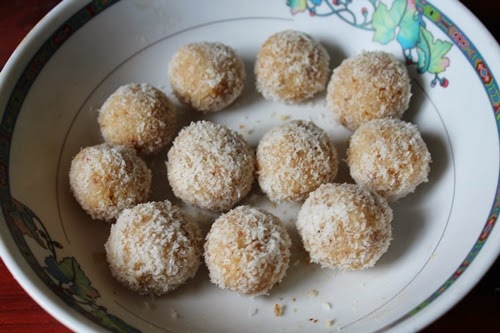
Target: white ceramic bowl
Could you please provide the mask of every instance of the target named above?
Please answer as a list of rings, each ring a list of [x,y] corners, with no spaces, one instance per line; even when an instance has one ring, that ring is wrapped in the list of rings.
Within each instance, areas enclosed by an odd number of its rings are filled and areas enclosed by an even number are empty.
[[[500,95],[496,77],[500,77],[500,51],[497,42],[458,1],[375,1],[234,1],[226,0],[206,2],[180,1],[64,1],[42,20],[16,50],[2,72],[0,80],[0,108],[3,114],[0,130],[1,256],[10,270],[27,292],[51,314],[74,331],[159,332],[209,332],[332,331],[361,332],[381,330],[412,331],[422,328],[450,308],[480,279],[500,251],[500,228],[495,226],[499,209],[499,153]],[[201,269],[196,278],[169,295],[155,298],[139,296],[118,285],[108,271],[103,247],[110,225],[89,219],[70,195],[67,173],[71,159],[82,147],[102,142],[96,119],[100,105],[118,86],[131,82],[149,82],[171,94],[166,74],[168,60],[179,46],[193,41],[218,40],[233,46],[245,61],[248,78],[243,96],[227,110],[203,116],[179,107],[180,126],[202,117],[239,130],[254,147],[265,131],[287,119],[311,119],[326,130],[344,157],[350,132],[336,123],[323,104],[324,94],[304,105],[292,106],[266,101],[254,90],[253,63],[259,46],[271,33],[290,28],[306,31],[320,40],[330,52],[333,68],[345,58],[366,49],[381,49],[406,59],[412,78],[413,98],[404,119],[417,123],[434,157],[429,182],[418,187],[417,192],[394,204],[393,243],[373,270],[339,273],[306,263],[293,223],[299,205],[273,205],[259,194],[252,194],[243,202],[267,208],[284,219],[296,244],[287,278],[267,296],[250,299],[221,290],[209,283],[206,267]],[[165,152],[146,161],[155,170],[153,199],[173,199],[164,175]],[[184,207],[207,230],[215,216]],[[283,316],[275,317],[272,309],[277,302],[286,306]],[[338,181],[349,179],[343,164]]]

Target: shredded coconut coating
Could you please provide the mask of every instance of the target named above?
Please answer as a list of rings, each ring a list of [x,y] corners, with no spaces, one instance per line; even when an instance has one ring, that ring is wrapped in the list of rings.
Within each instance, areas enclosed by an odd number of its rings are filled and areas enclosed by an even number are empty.
[[[278,202],[283,201],[300,201],[305,199],[311,191],[315,190],[322,184],[333,181],[338,171],[338,159],[336,149],[324,130],[309,121],[295,120],[276,127],[264,135],[257,148],[257,170],[259,185],[272,201]]]
[[[291,30],[287,30],[271,35],[263,44],[258,53],[255,68],[257,90],[267,99],[289,103],[299,103],[312,97],[316,94],[324,90],[328,79],[330,58],[324,47],[317,41],[310,36],[302,32]]]
[[[227,211],[248,194],[253,183],[255,170],[255,156],[254,152],[239,134],[221,125],[206,121],[194,122],[180,131],[168,153],[167,169],[168,179],[175,195],[186,203],[205,209],[217,212]]]
[[[431,157],[427,147],[420,134],[416,125],[395,119],[382,119],[363,124],[351,137],[347,155],[347,160],[352,178],[359,184],[381,195],[391,202],[395,201],[413,192],[417,186],[423,182],[427,182],[430,169]]]
[[[390,118],[400,119],[409,106],[411,91],[410,78],[406,67],[391,54],[380,51],[364,52],[359,55],[346,59],[334,71],[327,92],[327,104],[339,121],[350,130],[356,130],[361,124],[375,119]]]
[[[310,194],[299,212],[296,225],[305,248],[309,253],[312,262],[319,263],[324,267],[343,270],[358,270],[372,267],[376,262],[388,249],[392,236],[391,225],[393,214],[391,209],[385,199],[357,185],[349,184],[325,184]]]
[[[100,219],[110,222],[118,217],[119,213],[124,209],[132,207],[147,200],[150,193],[152,175],[145,163],[138,157],[133,149],[120,146],[112,147],[106,144],[102,144],[82,149],[72,160],[69,174],[70,188],[77,201],[86,212],[94,219]]]
[[[210,273],[210,280],[223,289],[228,289],[243,295],[255,296],[265,294],[277,283],[281,282],[285,275],[289,264],[291,241],[284,224],[275,216],[263,210],[246,206],[240,206],[221,216],[214,223],[206,238],[204,258]]]
[[[243,61],[232,48],[221,43],[211,42],[202,42],[189,44],[182,47],[175,53],[169,64],[169,78],[174,93],[180,101],[199,111],[218,111],[228,106],[236,100],[243,90],[246,75]]]
[[[102,135],[106,142],[111,145],[121,145],[133,148],[142,153],[151,153],[156,152],[172,141],[175,134],[176,126],[176,112],[175,108],[165,94],[156,88],[148,84],[138,84],[132,83],[119,87],[105,102],[99,112],[98,120]]]
[[[115,224],[111,226],[110,236],[105,244],[107,259],[112,275],[121,283],[128,288],[141,294],[153,294],[160,295],[175,289],[190,278],[194,277],[200,265],[203,248],[203,239],[198,225],[188,220],[178,207],[174,206],[168,201],[144,203],[123,211]]]

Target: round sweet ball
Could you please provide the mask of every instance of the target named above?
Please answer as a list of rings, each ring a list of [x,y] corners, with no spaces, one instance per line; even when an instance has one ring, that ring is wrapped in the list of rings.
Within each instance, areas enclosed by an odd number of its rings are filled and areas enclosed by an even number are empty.
[[[216,124],[206,121],[194,122],[180,131],[168,153],[167,170],[168,179],[174,194],[183,201],[197,207],[217,212],[227,211],[249,193],[254,179],[255,165],[255,156],[254,152],[239,134],[222,125]]]
[[[363,124],[351,137],[347,154],[347,160],[352,178],[359,184],[381,195],[391,202],[395,201],[413,192],[417,186],[423,182],[427,182],[430,169],[431,156],[427,147],[420,134],[416,125],[395,119],[382,119]]]
[[[265,294],[277,283],[281,282],[285,275],[289,264],[291,241],[284,224],[275,216],[265,211],[247,206],[240,206],[221,216],[214,223],[206,238],[204,257],[208,268],[211,281],[223,289],[228,289],[243,295],[255,296]]]
[[[300,201],[305,199],[311,191],[315,190],[322,184],[333,181],[338,171],[338,161],[337,152],[335,147],[324,130],[309,121],[295,120],[276,127],[264,135],[257,148],[257,171],[259,185],[272,201],[278,202],[283,201]]]
[[[110,234],[105,246],[107,258],[112,275],[122,284],[128,288],[141,294],[151,294],[162,295],[175,289],[184,283],[190,278],[194,277],[200,265],[203,251],[203,239],[198,225],[190,221],[183,215],[178,207],[174,206],[168,201],[162,202],[151,202],[138,205],[121,213],[115,224],[111,226]]]
[[[255,68],[257,90],[267,99],[289,103],[300,103],[312,97],[325,89],[328,78],[330,57],[323,46],[309,35],[302,32],[291,30],[286,30],[272,35],[262,45],[258,53]]]
[[[372,267],[376,262],[388,249],[392,236],[391,225],[393,214],[386,200],[377,194],[372,193],[358,185],[350,184],[325,184],[310,194],[298,214],[296,226],[305,248],[309,253],[312,262],[320,264],[324,267],[343,270],[358,270]]]
[[[147,200],[150,193],[152,175],[143,160],[138,157],[133,149],[120,146],[113,147],[106,144],[102,144],[82,149],[72,160],[69,173],[70,188],[77,201],[86,212],[94,219],[104,220],[110,222],[118,217],[119,213],[123,210],[134,206]]]
[[[133,83],[119,87],[105,102],[100,109],[98,119],[102,135],[106,142],[111,145],[121,145],[136,149],[139,153],[152,153],[156,152],[172,141],[175,134],[176,126],[176,109],[164,93],[151,85],[147,84],[137,84]]]
[[[230,105],[239,97],[243,90],[246,75],[243,61],[232,48],[224,44],[216,42],[202,42],[185,45],[174,54],[169,64],[169,78],[174,93],[180,101],[199,111],[209,112],[218,111]]]
[[[410,78],[406,67],[391,54],[380,51],[364,52],[359,55],[346,59],[334,71],[328,86],[327,97],[327,104],[341,123],[350,130],[356,130],[361,124],[375,119],[390,118],[400,119],[409,106],[411,91]]]

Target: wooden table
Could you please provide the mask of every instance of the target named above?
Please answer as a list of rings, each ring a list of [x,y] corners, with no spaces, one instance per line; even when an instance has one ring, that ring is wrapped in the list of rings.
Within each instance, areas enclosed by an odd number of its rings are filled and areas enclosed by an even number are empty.
[[[475,288],[457,305],[444,316],[422,331],[427,333],[456,332],[500,332],[500,258]],[[70,331],[60,324],[36,304],[23,290],[12,277],[0,259],[0,332],[55,332],[53,333]],[[52,8],[60,1],[56,0],[32,0],[14,1],[0,0],[0,69],[4,65],[11,53],[22,39],[37,22]],[[500,37],[500,2],[492,1],[462,0],[464,4],[475,13],[494,35],[498,41]]]

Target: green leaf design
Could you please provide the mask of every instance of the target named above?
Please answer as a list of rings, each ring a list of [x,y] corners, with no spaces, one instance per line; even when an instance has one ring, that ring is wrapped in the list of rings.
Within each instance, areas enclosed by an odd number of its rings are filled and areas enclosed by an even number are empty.
[[[384,3],[380,3],[374,12],[372,19],[372,25],[375,31],[373,38],[373,40],[380,43],[385,45],[391,41],[395,38],[395,29],[400,23],[406,8],[406,0],[395,0],[390,10]]]
[[[450,64],[450,59],[444,56],[448,53],[452,46],[450,42],[439,40],[440,39],[434,40],[432,33],[422,26],[420,29],[420,39],[417,45],[418,61],[418,71],[421,73],[428,72],[432,74],[437,74],[443,72]]]
[[[408,0],[406,9],[399,25],[399,31],[397,36],[397,40],[401,45],[404,50],[409,49],[415,48],[419,39],[421,18],[417,10],[414,0]]]
[[[300,13],[305,11],[307,7],[306,0],[288,0],[286,4],[290,7],[292,14]]]
[[[113,332],[125,332],[129,333],[131,332],[136,333],[140,333],[140,331],[129,325],[125,322],[119,318],[115,316],[104,311],[95,310],[90,313],[94,318],[98,318],[102,326],[106,327],[108,329]]]
[[[22,234],[32,238],[39,244],[42,248],[47,249],[47,247],[40,235],[39,229],[35,222],[35,221],[39,220],[34,213],[30,209],[20,202],[12,198],[12,202],[15,207],[15,211],[11,212],[10,214],[16,226]]]
[[[71,295],[76,296],[82,301],[93,302],[96,298],[100,297],[99,292],[91,286],[91,282],[87,277],[74,257],[67,257],[58,263],[55,258],[50,256],[45,259],[46,269],[51,276],[58,281],[60,286]]]
[[[428,43],[426,43],[424,37],[422,37],[423,33],[421,32],[426,28],[421,28],[420,31],[420,39],[417,45],[417,51],[418,59],[417,68],[419,73],[425,73],[427,70],[430,57],[430,47]]]

